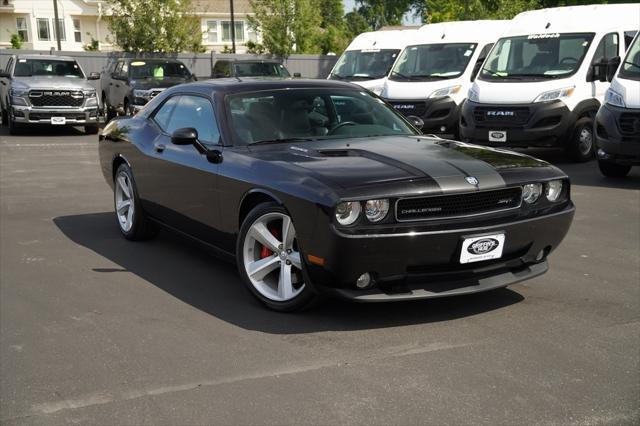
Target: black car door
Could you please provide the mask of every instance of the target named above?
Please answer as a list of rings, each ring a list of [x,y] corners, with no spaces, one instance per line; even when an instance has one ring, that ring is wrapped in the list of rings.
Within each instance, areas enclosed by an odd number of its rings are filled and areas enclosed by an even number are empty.
[[[219,132],[212,102],[208,97],[192,94],[182,94],[171,97],[158,108],[148,119],[148,126],[154,127],[156,136],[150,144],[145,158],[139,166],[140,174],[136,173],[136,179],[139,183],[139,191],[145,208],[150,214],[168,225],[208,242],[215,242],[217,238],[218,218],[218,164],[212,163],[192,145],[177,145],[172,143],[171,134],[176,130],[182,128],[193,128],[197,130],[199,141],[208,148],[221,150]]]

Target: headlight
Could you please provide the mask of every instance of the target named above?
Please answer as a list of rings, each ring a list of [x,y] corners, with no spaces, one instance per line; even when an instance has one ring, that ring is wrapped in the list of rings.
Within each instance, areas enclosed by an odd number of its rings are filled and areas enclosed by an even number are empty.
[[[149,90],[134,90],[133,93],[134,93],[134,97],[143,98],[149,98],[151,94],[151,91]]]
[[[606,90],[604,99],[606,103],[611,105],[614,106],[625,108],[626,106],[624,99],[622,95],[621,95],[610,88]]]
[[[83,93],[86,98],[95,98],[96,96],[96,91],[94,90],[84,90]]]
[[[94,97],[89,97],[86,101],[85,106],[88,107],[93,106],[97,106],[98,104],[97,99],[94,93]]]
[[[370,222],[379,222],[385,218],[389,210],[389,199],[375,199],[366,201],[365,206],[365,214],[367,218]]]
[[[530,184],[524,185],[522,195],[524,201],[529,204],[532,204],[536,202],[540,196],[542,192],[542,185],[539,183]]]
[[[575,86],[565,88],[553,90],[541,93],[534,101],[534,103],[542,102],[546,102],[556,100],[567,98],[571,96],[575,89]]]
[[[470,89],[469,89],[467,97],[468,99],[469,100],[473,102],[479,102],[479,95],[477,91],[472,88]]]
[[[455,94],[459,92],[461,88],[460,84],[455,86],[448,87],[441,89],[439,89],[431,93],[428,97],[431,98],[436,98],[450,96]]]
[[[10,92],[10,96],[15,97],[26,97],[28,94],[28,90],[26,89],[20,89],[12,88]]]
[[[345,226],[353,224],[358,218],[360,214],[361,210],[360,202],[354,202],[345,202],[339,203],[336,207],[335,211],[335,215],[336,219],[340,225],[345,225]]]
[[[562,180],[555,180],[547,183],[546,188],[546,198],[551,202],[557,201],[560,197],[563,188],[563,184]]]

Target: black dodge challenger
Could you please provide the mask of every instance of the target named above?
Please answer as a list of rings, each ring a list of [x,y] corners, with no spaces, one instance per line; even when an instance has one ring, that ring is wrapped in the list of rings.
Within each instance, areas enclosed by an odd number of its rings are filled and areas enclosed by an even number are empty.
[[[526,155],[425,136],[377,96],[349,83],[319,80],[293,80],[281,81],[232,79],[192,83],[166,89],[134,117],[112,120],[100,135],[99,150],[102,172],[113,189],[117,222],[124,237],[133,241],[153,237],[160,227],[169,228],[209,246],[220,255],[236,260],[241,278],[256,297],[273,310],[289,311],[304,307],[322,293],[365,302],[420,299],[479,292],[502,287],[543,274],[548,268],[547,258],[567,234],[574,214],[568,177],[556,167]]]

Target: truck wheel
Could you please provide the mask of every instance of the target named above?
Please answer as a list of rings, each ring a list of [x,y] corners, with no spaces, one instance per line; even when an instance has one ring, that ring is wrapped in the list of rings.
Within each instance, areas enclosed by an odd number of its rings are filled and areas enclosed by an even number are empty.
[[[632,166],[628,165],[622,165],[611,162],[610,161],[598,160],[598,165],[600,170],[603,175],[609,177],[618,178],[625,177],[629,172]]]
[[[85,133],[90,135],[94,135],[98,133],[99,129],[98,125],[97,124],[95,125],[88,125],[84,126]]]
[[[591,160],[594,155],[594,144],[593,121],[590,117],[583,117],[576,121],[573,133],[570,140],[567,141],[566,152],[570,159],[576,162],[585,162]]]
[[[3,126],[7,126],[8,124],[8,112],[3,109],[0,106],[0,113],[1,125]]]
[[[109,105],[106,101],[103,101],[103,114],[104,124],[106,125],[109,121],[115,117],[115,114],[112,109]]]
[[[6,114],[8,115],[8,120],[9,134],[12,135],[19,135],[22,129],[21,125],[17,123],[11,118],[10,114]]]

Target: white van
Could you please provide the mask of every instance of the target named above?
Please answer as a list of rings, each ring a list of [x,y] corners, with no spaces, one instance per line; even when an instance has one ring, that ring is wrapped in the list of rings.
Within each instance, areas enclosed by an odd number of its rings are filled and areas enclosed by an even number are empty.
[[[605,99],[597,114],[595,127],[598,165],[601,171],[605,176],[616,177],[622,177],[628,174],[632,166],[640,166],[640,34],[636,36],[609,87],[605,94]]]
[[[412,41],[401,53],[385,83],[381,96],[405,116],[416,116],[421,118],[423,123],[422,129],[424,133],[435,134],[457,138],[460,107],[478,71],[492,46],[507,28],[509,21],[491,21],[485,20],[439,23],[426,25],[416,31]]]
[[[353,40],[335,64],[327,79],[342,80],[353,82],[379,95],[389,72],[399,54],[409,41],[417,30],[412,29],[404,30],[384,30],[362,33]]]
[[[516,16],[501,39],[497,41],[487,58],[462,107],[460,126],[460,133],[462,140],[495,146],[538,146],[563,147],[574,161],[586,161],[592,158],[594,149],[593,120],[610,83],[600,81],[599,75],[604,72],[609,61],[622,55],[640,26],[640,4],[615,4],[563,7],[524,12]]]

